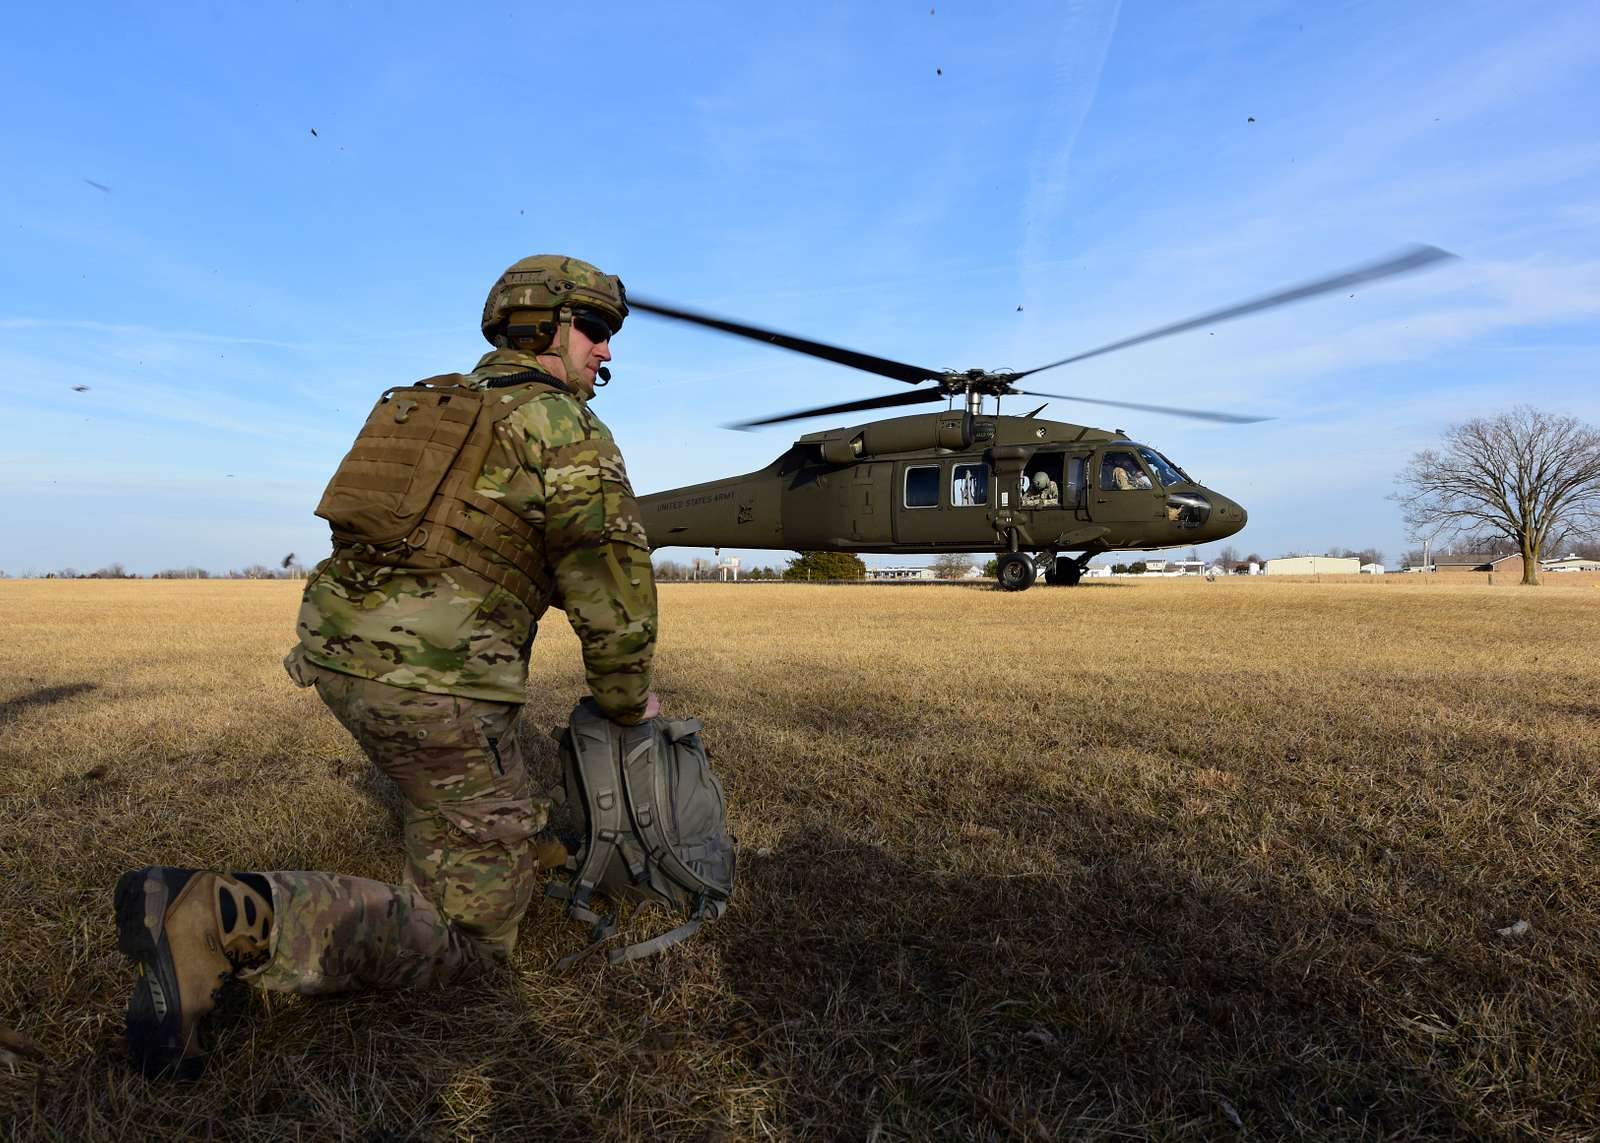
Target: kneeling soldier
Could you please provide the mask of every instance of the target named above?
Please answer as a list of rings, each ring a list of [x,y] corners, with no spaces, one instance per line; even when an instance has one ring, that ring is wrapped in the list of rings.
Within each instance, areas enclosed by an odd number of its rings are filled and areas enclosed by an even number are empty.
[[[120,944],[138,973],[128,1010],[129,1051],[147,1074],[197,1075],[205,1061],[199,1033],[223,983],[236,976],[259,988],[304,993],[427,987],[467,976],[510,952],[542,869],[565,861],[565,848],[540,836],[548,806],[533,792],[515,737],[536,623],[551,603],[564,609],[582,644],[589,690],[605,716],[634,725],[660,710],[649,685],[658,615],[647,540],[618,448],[588,404],[628,309],[621,281],[577,259],[538,255],[510,266],[489,293],[481,328],[494,347],[468,375],[446,375],[383,395],[317,508],[333,527],[335,552],[308,579],[287,670],[299,686],[310,686],[404,795],[406,867],[398,886],[323,872],[216,873],[153,866],[124,874],[115,891]]]

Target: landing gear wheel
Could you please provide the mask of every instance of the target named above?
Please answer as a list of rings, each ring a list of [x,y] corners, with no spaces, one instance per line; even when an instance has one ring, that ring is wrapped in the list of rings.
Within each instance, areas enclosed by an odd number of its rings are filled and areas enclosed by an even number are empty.
[[[1009,591],[1019,591],[1028,588],[1035,580],[1037,569],[1031,557],[1024,553],[1014,552],[1000,555],[997,566],[997,581],[1001,589]]]

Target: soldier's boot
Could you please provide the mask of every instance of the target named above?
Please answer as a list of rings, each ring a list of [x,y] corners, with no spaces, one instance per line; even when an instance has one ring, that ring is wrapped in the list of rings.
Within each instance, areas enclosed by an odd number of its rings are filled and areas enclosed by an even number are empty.
[[[127,1011],[127,1037],[131,1057],[146,1075],[191,1079],[199,1076],[206,1062],[200,1034],[220,995],[222,986],[240,970],[268,959],[273,912],[267,880],[255,874],[226,874],[153,866],[124,873],[117,884],[115,898],[120,951],[133,962],[136,978]]]

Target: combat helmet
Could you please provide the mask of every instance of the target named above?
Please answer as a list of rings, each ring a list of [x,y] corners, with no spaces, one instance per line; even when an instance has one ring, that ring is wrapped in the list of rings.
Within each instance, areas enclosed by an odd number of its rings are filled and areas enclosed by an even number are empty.
[[[587,311],[599,317],[613,333],[619,331],[628,312],[623,282],[586,262],[562,255],[545,254],[523,258],[508,268],[493,285],[486,300],[480,325],[485,338],[495,345],[497,336],[515,335],[536,352],[548,347],[561,320],[570,320],[573,311]],[[514,314],[516,323],[507,326]]]

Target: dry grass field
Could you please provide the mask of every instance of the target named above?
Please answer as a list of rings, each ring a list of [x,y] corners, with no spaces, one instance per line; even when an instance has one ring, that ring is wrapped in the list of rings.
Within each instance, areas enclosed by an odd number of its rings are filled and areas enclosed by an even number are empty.
[[[385,791],[339,726],[277,666],[290,641],[298,585],[278,582],[0,582],[0,1022],[36,1043],[38,1055],[0,1053],[0,1134],[18,1138],[482,1139],[497,1136],[727,1138],[1600,1138],[1600,593],[1591,579],[1532,588],[1413,582],[1116,581],[1014,594],[958,588],[667,585],[657,680],[669,712],[702,715],[742,849],[739,891],[728,917],[655,960],[553,976],[551,962],[583,941],[552,905],[535,906],[510,969],[483,983],[438,992],[310,1000],[240,991],[225,1003],[217,1059],[196,1085],[150,1084],[126,1070],[120,1040],[126,969],[115,951],[110,890],[120,870],[149,862],[242,868],[324,868],[389,879],[399,875],[398,832]],[[555,612],[537,644],[527,721],[540,730],[561,721],[582,684],[577,642]],[[553,774],[554,744],[528,733],[529,758]],[[635,918],[635,935],[666,927],[659,913]]]

